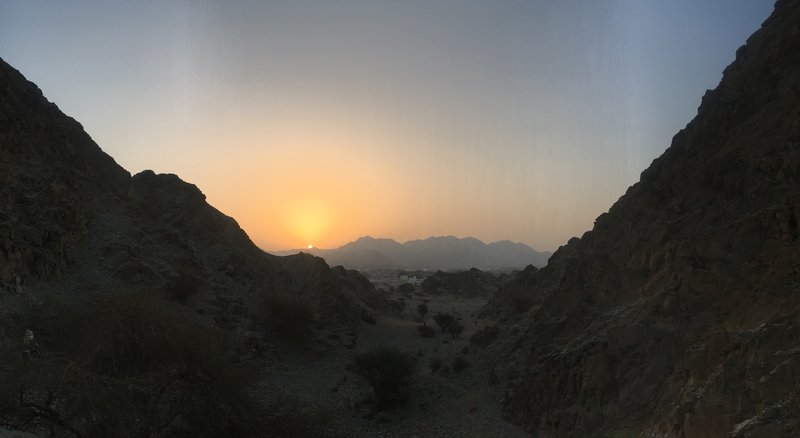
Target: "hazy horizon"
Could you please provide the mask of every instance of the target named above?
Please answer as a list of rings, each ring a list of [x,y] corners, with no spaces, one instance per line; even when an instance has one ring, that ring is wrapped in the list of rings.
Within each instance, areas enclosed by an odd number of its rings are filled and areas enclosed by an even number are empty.
[[[595,217],[607,210],[693,116],[706,89],[715,88],[736,50],[771,11],[773,1],[488,2],[419,2],[316,1],[215,3],[211,2],[134,3],[5,1],[0,6],[0,56],[41,87],[46,97],[79,122],[107,153],[133,174],[146,169],[175,174],[199,187],[217,209],[235,218],[256,244],[265,249],[335,248],[366,234],[403,241],[440,235],[471,236],[485,242],[508,240],[525,243],[538,251],[549,251],[592,228]]]
[[[370,238],[376,240],[392,240],[402,245],[410,242],[423,241],[430,239],[447,238],[455,238],[461,240],[471,238],[477,239],[484,244],[488,245],[501,242],[510,242],[514,244],[523,244],[529,246],[523,242],[514,241],[509,239],[504,239],[488,241],[471,236],[441,235],[433,235],[422,237],[413,238],[406,240],[400,240],[389,237],[368,235],[360,235],[340,245],[333,247],[322,247],[314,245],[310,249],[308,245],[300,247],[286,248],[269,248],[271,249],[263,248],[262,249],[267,252],[282,252],[309,249],[324,250],[337,249],[343,246],[357,241],[363,238]],[[530,247],[538,252],[546,253],[552,251],[544,250],[540,250],[534,247]]]

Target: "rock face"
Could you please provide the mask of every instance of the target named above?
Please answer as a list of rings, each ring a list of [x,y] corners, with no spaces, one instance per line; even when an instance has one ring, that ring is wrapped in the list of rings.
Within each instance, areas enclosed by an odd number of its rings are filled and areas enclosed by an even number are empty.
[[[675,136],[669,149],[641,174],[641,179],[604,214],[597,218],[593,229],[559,249],[543,269],[523,272],[491,300],[484,313],[503,319],[494,348],[504,352],[498,362],[508,364],[510,389],[505,402],[507,416],[538,436],[570,436],[757,437],[800,436],[800,262],[800,0],[779,0],[773,14],[736,54],[736,60],[726,68],[718,88],[705,94],[696,117]]]
[[[130,175],[97,147],[76,121],[63,115],[54,104],[47,102],[38,88],[24,79],[21,74],[0,60],[0,188],[0,290],[15,292],[29,276],[45,278],[64,271],[69,257],[69,249],[84,236],[90,216],[86,209],[110,199],[120,199],[127,191]]]

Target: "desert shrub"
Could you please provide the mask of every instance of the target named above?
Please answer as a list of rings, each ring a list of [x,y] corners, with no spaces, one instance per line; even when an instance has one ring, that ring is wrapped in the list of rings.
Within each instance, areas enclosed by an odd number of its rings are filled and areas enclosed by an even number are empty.
[[[399,286],[398,285],[397,291],[403,293],[407,293],[412,292],[414,291],[414,287],[412,284],[408,283],[404,283]]]
[[[441,313],[437,313],[433,318],[434,320],[441,330],[442,333],[445,333],[452,324],[457,323],[453,315]]]
[[[448,325],[446,329],[448,334],[450,334],[453,339],[455,339],[460,336],[460,335],[463,331],[464,328],[462,324],[457,321],[454,321]]]
[[[425,303],[421,303],[417,306],[417,310],[419,314],[421,319],[424,321],[424,319],[428,312],[428,308],[426,304]]]
[[[293,339],[303,341],[311,337],[313,333],[312,327],[315,320],[314,313],[309,305],[297,299],[283,295],[278,294],[274,294],[267,297],[264,302],[263,309],[260,318],[262,325],[271,329],[278,333]]]
[[[389,300],[389,303],[396,309],[401,311],[407,307],[407,302],[402,297],[396,300]]]
[[[438,356],[434,356],[430,358],[429,362],[432,372],[434,372],[438,371],[441,367],[443,363],[442,359]]]
[[[365,310],[362,310],[362,312],[360,316],[360,319],[364,322],[371,325],[375,325],[376,324],[376,320],[375,316],[374,316]]]
[[[484,328],[474,334],[470,339],[470,344],[481,347],[486,346],[492,343],[497,338],[499,333],[499,329],[497,325],[493,325]]]
[[[423,281],[421,286],[423,291],[429,294],[439,294],[439,288],[444,284],[441,280],[435,276],[430,276]]]
[[[453,359],[452,364],[452,368],[453,372],[459,372],[465,369],[470,366],[470,364],[468,360],[461,356],[458,356]]]
[[[380,346],[356,355],[353,362],[353,371],[364,379],[373,389],[377,410],[382,410],[403,402],[408,399],[408,391],[412,377],[416,370],[416,359],[411,355],[395,347]]]
[[[430,338],[430,337],[434,337],[436,332],[434,328],[426,325],[418,325],[417,328],[418,333],[423,337]]]

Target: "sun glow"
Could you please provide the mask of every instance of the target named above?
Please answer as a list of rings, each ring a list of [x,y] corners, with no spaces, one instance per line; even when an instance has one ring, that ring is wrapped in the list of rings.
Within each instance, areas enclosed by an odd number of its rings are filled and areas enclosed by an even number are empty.
[[[313,249],[314,247],[314,245],[312,244],[308,244],[307,247],[307,249]]]
[[[284,225],[286,229],[290,230],[297,240],[306,241],[316,241],[322,238],[330,231],[333,220],[333,212],[328,203],[318,199],[310,198],[296,200],[285,207],[287,208],[284,216]],[[313,245],[309,244],[308,249],[313,248]]]
[[[392,223],[392,218],[402,218],[406,226],[413,224],[415,213],[425,210],[421,202],[415,203],[420,208],[409,211],[405,208],[417,198],[403,195],[400,189],[406,189],[411,193],[421,193],[421,183],[406,177],[407,170],[418,164],[416,156],[386,154],[384,149],[396,143],[419,143],[400,134],[377,114],[346,105],[336,105],[318,100],[288,99],[280,112],[256,106],[251,113],[253,119],[241,119],[226,141],[240,145],[247,145],[248,158],[241,163],[240,158],[215,156],[209,152],[205,159],[216,164],[211,173],[188,177],[192,180],[224,181],[225,185],[206,189],[208,200],[217,208],[236,218],[257,245],[270,250],[303,248],[308,249],[338,247],[364,234],[391,235],[401,238],[417,236],[403,236],[383,225]]]

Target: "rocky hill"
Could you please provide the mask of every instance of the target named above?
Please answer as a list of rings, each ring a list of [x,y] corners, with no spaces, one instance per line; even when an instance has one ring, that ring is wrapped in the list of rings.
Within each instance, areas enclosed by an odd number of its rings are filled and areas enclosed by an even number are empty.
[[[411,269],[466,270],[471,268],[490,269],[505,269],[522,268],[530,264],[544,267],[551,252],[539,252],[524,244],[507,241],[500,241],[487,244],[475,238],[458,238],[451,236],[438,237],[409,241],[401,244],[391,239],[376,238],[365,236],[335,249],[320,249],[284,251],[274,253],[284,255],[307,251],[324,258],[331,266],[341,265],[351,269]]]
[[[247,395],[229,393],[237,384],[262,373],[240,368],[248,357],[269,351],[288,334],[309,337],[317,327],[344,327],[354,331],[365,314],[378,314],[390,308],[385,300],[358,272],[330,268],[322,259],[306,254],[279,258],[259,250],[235,221],[209,205],[199,189],[173,175],[158,175],[148,170],[132,177],[97,146],[77,122],[65,115],[17,71],[0,59],[0,353],[5,361],[0,373],[0,424],[53,435],[99,436],[151,436],[175,434],[229,436],[247,410],[234,409],[239,403],[258,404]],[[204,422],[213,406],[217,416],[213,428]],[[212,376],[234,376],[225,383]],[[198,391],[223,391],[212,397]]]
[[[509,391],[505,401],[507,416],[537,436],[779,437],[800,436],[800,284],[800,4],[798,0],[779,0],[773,13],[736,53],[736,60],[726,68],[718,87],[704,95],[696,117],[673,138],[671,146],[607,212],[597,218],[593,229],[559,249],[543,269],[523,272],[494,298],[483,312],[506,321],[496,327],[501,332],[491,348],[508,375]]]
[[[494,273],[481,271],[475,268],[469,270],[453,272],[445,272],[439,271],[428,277],[423,281],[421,286],[423,291],[431,295],[448,294],[460,297],[489,297],[496,292],[499,288],[509,277],[505,274],[501,274],[495,275]]]

